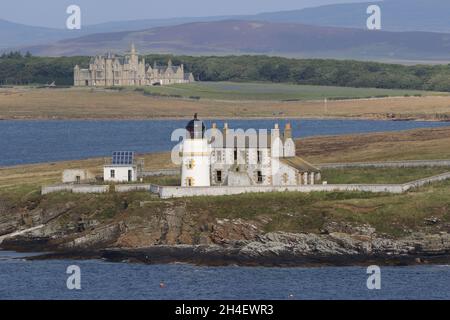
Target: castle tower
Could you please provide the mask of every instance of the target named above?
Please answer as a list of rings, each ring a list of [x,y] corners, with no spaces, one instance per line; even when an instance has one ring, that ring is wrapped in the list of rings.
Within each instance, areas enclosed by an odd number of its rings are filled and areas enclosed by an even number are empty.
[[[210,147],[205,136],[205,124],[197,118],[197,114],[195,114],[193,119],[186,125],[187,135],[183,142],[181,152],[182,165],[181,176],[181,187],[191,187],[210,186]]]
[[[80,86],[80,69],[78,63],[76,66],[75,64],[74,71],[74,86]]]

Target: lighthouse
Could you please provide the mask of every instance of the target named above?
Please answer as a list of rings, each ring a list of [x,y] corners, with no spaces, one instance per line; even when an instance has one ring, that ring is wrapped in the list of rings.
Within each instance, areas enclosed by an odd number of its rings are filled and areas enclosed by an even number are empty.
[[[181,151],[182,166],[181,175],[181,187],[199,187],[210,186],[210,147],[207,139],[205,136],[205,126],[203,122],[197,118],[197,114],[195,114],[193,119],[186,125],[186,136],[182,144]]]

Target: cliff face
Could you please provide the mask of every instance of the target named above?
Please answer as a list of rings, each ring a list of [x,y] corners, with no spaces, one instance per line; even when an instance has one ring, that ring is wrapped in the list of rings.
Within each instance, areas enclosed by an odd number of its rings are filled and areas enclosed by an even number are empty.
[[[71,202],[45,198],[28,203],[24,206],[11,205],[3,201],[0,207],[0,246],[4,249],[23,251],[54,251],[63,254],[73,252],[95,252],[99,255],[112,260],[123,260],[132,259],[149,263],[181,261],[210,264],[238,263],[249,265],[301,265],[307,263],[349,263],[389,257],[407,257],[417,262],[424,257],[441,257],[445,260],[450,253],[450,234],[441,226],[438,231],[429,229],[413,231],[399,237],[378,233],[372,225],[340,221],[324,220],[317,232],[309,232],[300,229],[297,233],[280,230],[269,230],[277,217],[263,212],[250,218],[222,217],[211,214],[213,210],[223,210],[223,207],[216,207],[211,203],[207,205],[207,210],[202,209],[198,203],[187,200],[170,201],[130,199],[130,195],[123,198],[113,195],[99,202],[98,196],[91,196],[88,200],[75,195]],[[440,223],[433,220],[427,220],[431,225]]]

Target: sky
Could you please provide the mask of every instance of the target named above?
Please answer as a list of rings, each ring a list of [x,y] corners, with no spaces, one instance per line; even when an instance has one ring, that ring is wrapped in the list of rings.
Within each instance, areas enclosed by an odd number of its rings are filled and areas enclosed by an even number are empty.
[[[162,18],[183,17],[215,16],[220,15],[251,14],[274,11],[291,10],[336,3],[365,2],[369,0],[225,0],[139,0],[0,0],[0,18],[11,21],[29,25],[59,28],[64,28],[67,17],[66,8],[70,5],[78,5],[81,9],[83,23],[87,25],[105,22],[129,20]]]

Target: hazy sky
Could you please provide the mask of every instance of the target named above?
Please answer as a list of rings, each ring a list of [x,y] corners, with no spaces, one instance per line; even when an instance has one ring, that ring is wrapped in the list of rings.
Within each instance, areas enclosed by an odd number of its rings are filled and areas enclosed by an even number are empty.
[[[71,3],[80,6],[82,10],[82,23],[87,24],[92,24],[111,21],[153,18],[188,17],[240,14],[251,14],[270,11],[288,10],[334,3],[365,2],[369,0],[161,0],[34,0],[0,0],[0,18],[29,25],[56,27],[64,28],[67,16],[66,9]]]

